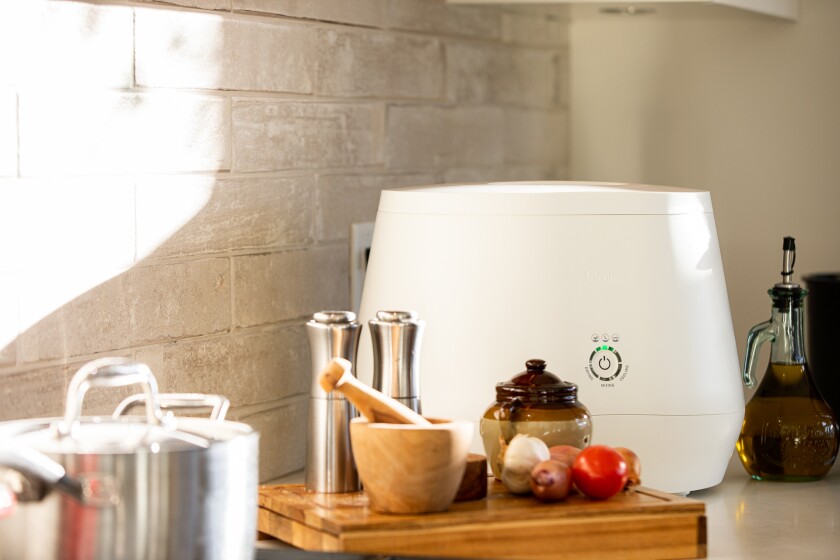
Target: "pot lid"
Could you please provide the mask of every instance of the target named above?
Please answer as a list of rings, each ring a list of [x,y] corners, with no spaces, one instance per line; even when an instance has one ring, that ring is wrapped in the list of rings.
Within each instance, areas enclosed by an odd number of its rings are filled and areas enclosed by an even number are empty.
[[[74,376],[69,385],[64,418],[6,422],[0,430],[0,435],[14,437],[16,443],[50,454],[117,454],[173,452],[209,448],[214,442],[230,440],[236,436],[254,432],[247,425],[223,420],[230,402],[222,396],[195,394],[158,394],[156,380],[147,366],[119,358],[105,358],[86,364]],[[116,387],[139,383],[144,391],[121,402],[111,417],[81,417],[81,411],[85,395],[91,387]],[[165,408],[199,408],[210,407],[213,411],[210,418],[177,418],[170,412],[163,412]],[[145,416],[126,416],[125,412],[137,405],[145,405]]]
[[[546,361],[539,359],[526,360],[526,370],[516,375],[508,381],[496,385],[497,400],[511,400],[515,398],[525,401],[554,402],[567,402],[572,403],[576,401],[577,385],[563,381],[553,373],[546,371]]]
[[[131,417],[115,420],[108,418],[90,417],[81,419],[72,434],[62,435],[58,429],[61,419],[33,424],[14,438],[17,443],[47,454],[121,454],[173,452],[195,449],[207,449],[213,442],[207,438],[181,431],[175,425],[175,419],[171,418],[168,426],[150,426],[144,419]]]

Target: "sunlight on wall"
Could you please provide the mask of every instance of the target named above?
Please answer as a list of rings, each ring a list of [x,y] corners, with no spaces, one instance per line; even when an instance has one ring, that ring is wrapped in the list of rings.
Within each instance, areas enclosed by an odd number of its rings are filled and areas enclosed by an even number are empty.
[[[2,264],[0,268],[0,310],[0,349],[43,318],[83,293],[127,270],[148,255],[198,213],[211,196],[215,179],[208,177],[194,180],[190,189],[157,189],[153,195],[147,195],[145,211],[154,214],[155,219],[146,221],[142,242],[138,243],[134,216],[137,212],[135,187],[130,180],[99,179],[23,180],[0,187],[0,241]]]
[[[50,1],[11,0],[0,6],[0,103],[0,162],[13,162],[0,167],[0,365],[14,365],[13,343],[19,336],[74,299],[138,264],[197,214],[212,196],[216,171],[229,167],[230,151],[225,132],[229,127],[229,99],[203,94],[135,87],[134,81],[134,7]],[[209,53],[221,49],[222,33],[206,24],[197,40]],[[172,179],[189,172],[190,188],[180,188]],[[145,191],[139,205],[138,190],[149,184],[159,187]],[[106,309],[111,303],[104,297],[96,303]],[[214,71],[208,60],[203,72]],[[169,43],[168,50],[183,48]]]
[[[80,5],[44,0],[3,0],[0,4],[0,83],[49,86],[54,88],[79,86],[92,87],[114,85],[115,73],[126,86],[130,85],[133,70],[131,65],[125,65],[124,55],[132,42],[132,22],[121,10],[87,9]],[[96,62],[85,65],[85,61]]]

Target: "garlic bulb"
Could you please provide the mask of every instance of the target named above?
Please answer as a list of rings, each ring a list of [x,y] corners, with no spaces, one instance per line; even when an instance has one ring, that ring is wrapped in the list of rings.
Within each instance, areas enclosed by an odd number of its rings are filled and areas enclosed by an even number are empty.
[[[540,462],[550,459],[549,448],[540,438],[519,434],[512,439],[505,452],[503,460],[502,481],[509,492],[516,494],[522,494],[531,492],[530,477],[532,469]]]

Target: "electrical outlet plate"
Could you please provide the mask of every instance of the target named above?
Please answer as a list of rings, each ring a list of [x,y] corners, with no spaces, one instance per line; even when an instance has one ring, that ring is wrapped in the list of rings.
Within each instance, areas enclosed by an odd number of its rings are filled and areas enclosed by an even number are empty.
[[[359,312],[368,258],[373,236],[374,222],[365,222],[352,224],[350,234],[350,283],[352,310],[357,313]]]

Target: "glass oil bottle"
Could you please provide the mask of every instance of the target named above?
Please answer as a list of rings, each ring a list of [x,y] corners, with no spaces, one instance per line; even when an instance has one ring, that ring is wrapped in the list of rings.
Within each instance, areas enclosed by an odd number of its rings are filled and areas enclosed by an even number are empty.
[[[782,281],[768,291],[772,301],[771,319],[753,327],[749,332],[743,373],[743,381],[749,388],[755,385],[754,371],[760,346],[767,341],[771,342],[770,363],[754,395],[747,405],[741,432],[736,447],[744,468],[756,480],[800,481],[815,480],[825,475],[831,468],[837,456],[840,431],[835,415],[820,394],[808,368],[804,350],[803,303],[808,291],[791,281],[795,259],[795,240],[791,237],[784,237]]]

